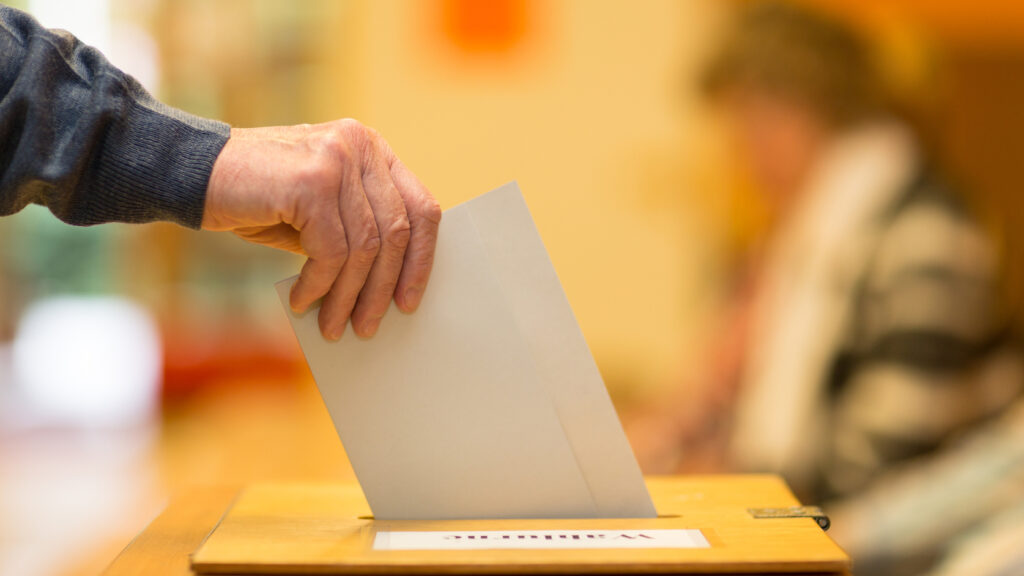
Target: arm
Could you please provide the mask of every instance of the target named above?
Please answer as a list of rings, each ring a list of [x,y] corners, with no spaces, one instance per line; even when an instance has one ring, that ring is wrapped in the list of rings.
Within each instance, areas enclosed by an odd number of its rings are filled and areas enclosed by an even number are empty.
[[[308,259],[291,294],[291,307],[300,312],[323,298],[318,320],[325,338],[339,339],[350,320],[356,333],[365,337],[373,336],[392,299],[402,311],[411,312],[419,305],[430,274],[441,211],[434,197],[401,162],[379,134],[351,119],[316,125],[232,130],[225,124],[188,115],[157,102],[129,76],[110,65],[100,53],[65,33],[46,30],[26,14],[0,5],[0,185],[0,215],[15,213],[31,202],[46,206],[60,219],[73,224],[167,220],[194,228],[229,230],[250,241],[307,255]]]
[[[228,125],[192,116],[163,105],[150,96],[136,81],[111,65],[100,53],[66,33],[44,29],[28,15],[0,5],[0,139],[0,216],[17,212],[30,203],[44,205],[63,221],[81,226],[111,221],[132,222],[167,220],[197,229],[201,222],[207,184],[215,160],[228,139]]]

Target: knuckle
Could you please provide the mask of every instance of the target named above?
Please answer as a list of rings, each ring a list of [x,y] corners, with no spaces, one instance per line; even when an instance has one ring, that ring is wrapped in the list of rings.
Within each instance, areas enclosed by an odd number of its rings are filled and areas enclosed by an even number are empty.
[[[419,216],[432,224],[437,225],[440,223],[442,216],[442,211],[439,203],[433,196],[428,194],[423,200],[419,209]]]
[[[383,244],[389,247],[395,247],[403,249],[408,245],[411,234],[411,224],[409,218],[403,214],[390,223],[390,224],[383,232]]]
[[[337,121],[336,125],[338,129],[343,131],[348,130],[357,130],[361,131],[365,129],[365,126],[359,121],[353,118],[345,118]]]
[[[317,227],[310,230],[312,245],[318,257],[332,263],[344,262],[349,255],[350,247],[343,227],[340,220],[336,221],[328,217],[324,217],[319,220]]]
[[[314,164],[319,165],[321,170],[328,171],[334,176],[340,177],[343,167],[350,161],[353,156],[352,149],[349,142],[334,133],[326,133],[320,136],[318,146],[316,157]]]
[[[339,158],[345,158],[348,154],[348,147],[346,141],[334,133],[329,132],[322,135],[319,140],[319,147],[321,152],[326,158],[331,160]]]
[[[297,178],[302,189],[321,190],[328,188],[324,185],[335,183],[340,177],[338,160],[336,156],[322,149],[324,153],[316,154],[307,162],[302,163],[296,170]]]
[[[353,246],[354,256],[357,256],[361,261],[373,260],[379,252],[381,247],[381,238],[375,224],[371,222],[359,235]]]
[[[341,265],[348,259],[349,253],[348,243],[342,237],[341,239],[328,243],[325,248],[323,259],[332,264]]]
[[[365,163],[378,156],[378,144],[381,140],[379,134],[373,129],[364,125],[356,120],[352,119],[345,119],[339,124],[337,134],[346,144],[352,155],[358,155]]]
[[[366,142],[372,137],[368,128],[357,120],[351,119],[342,119],[337,124],[336,129],[333,133],[335,137],[345,142],[349,142],[356,145]]]

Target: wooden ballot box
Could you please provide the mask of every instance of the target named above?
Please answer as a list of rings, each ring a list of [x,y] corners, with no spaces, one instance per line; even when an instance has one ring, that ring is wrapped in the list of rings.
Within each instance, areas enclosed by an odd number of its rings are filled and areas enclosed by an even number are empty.
[[[778,511],[800,505],[782,480],[771,475],[648,477],[648,486],[659,515],[651,519],[375,521],[356,483],[333,485],[255,485],[239,491],[205,490],[171,503],[167,511],[129,545],[107,570],[108,576],[131,573],[162,574],[548,574],[785,573],[849,574],[850,558],[826,535],[821,518],[787,517]]]

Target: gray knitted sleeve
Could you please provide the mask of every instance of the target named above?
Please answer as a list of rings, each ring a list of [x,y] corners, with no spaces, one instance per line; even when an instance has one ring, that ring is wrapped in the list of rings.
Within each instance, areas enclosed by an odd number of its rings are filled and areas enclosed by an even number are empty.
[[[201,225],[206,189],[214,161],[229,137],[229,125],[187,114],[158,102],[132,78],[114,67],[97,51],[64,32],[42,28],[32,17],[9,7],[0,6],[0,216],[15,213],[31,202],[48,207],[60,220],[77,225],[118,222],[172,221],[193,229]]]

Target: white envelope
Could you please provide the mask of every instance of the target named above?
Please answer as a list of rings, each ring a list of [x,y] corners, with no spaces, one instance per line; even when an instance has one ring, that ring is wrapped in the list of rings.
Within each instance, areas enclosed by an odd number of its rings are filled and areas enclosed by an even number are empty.
[[[654,517],[656,512],[606,390],[517,185],[512,183],[444,212],[430,283],[417,313],[403,314],[392,304],[374,339],[360,340],[349,330],[338,343],[322,338],[317,323],[318,305],[298,316],[289,311],[288,295],[295,278],[277,283],[277,289],[324,400],[376,519]]]

